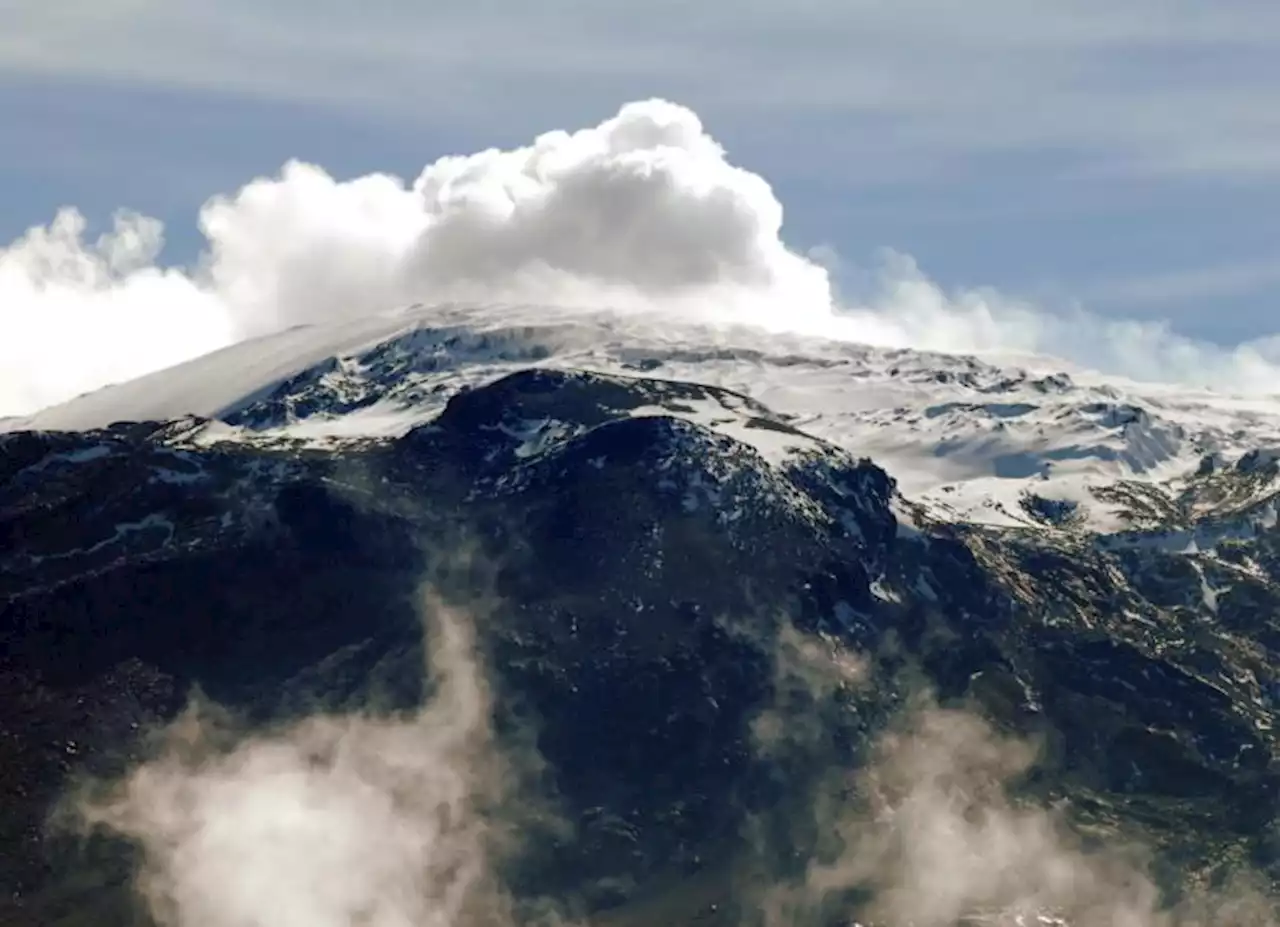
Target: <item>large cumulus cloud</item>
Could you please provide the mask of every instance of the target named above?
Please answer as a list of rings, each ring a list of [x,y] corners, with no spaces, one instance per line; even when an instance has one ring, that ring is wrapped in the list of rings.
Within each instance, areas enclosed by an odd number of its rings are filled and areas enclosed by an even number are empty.
[[[625,105],[614,118],[578,132],[547,132],[526,148],[445,157],[428,166],[412,184],[382,173],[340,183],[319,167],[293,160],[275,178],[254,180],[233,195],[213,197],[202,210],[199,223],[209,245],[199,267],[187,270],[156,267],[163,231],[156,220],[122,213],[113,232],[94,242],[84,240],[84,218],[71,209],[0,251],[0,414],[26,412],[85,390],[190,358],[235,340],[294,325],[329,320],[413,301],[458,298],[652,307],[657,300],[675,306],[682,298],[760,314],[778,301],[811,313],[826,313],[831,299],[825,270],[790,252],[780,239],[782,208],[763,178],[730,164],[693,111],[662,100]]]
[[[428,166],[411,186],[384,174],[338,183],[317,167],[293,161],[278,178],[253,181],[234,196],[214,198],[204,209],[200,224],[211,245],[207,284],[224,300],[238,332],[250,333],[354,313],[406,301],[468,298],[592,304],[645,304],[716,291],[720,301],[735,305],[785,298],[812,313],[829,310],[830,292],[825,270],[790,252],[780,239],[782,209],[765,180],[731,164],[691,110],[656,100],[625,105],[617,116],[584,131],[546,133],[525,148],[446,157]]]
[[[836,305],[826,267],[789,248],[783,239],[783,209],[765,179],[732,163],[693,111],[673,103],[653,99],[629,104],[594,128],[546,133],[523,148],[440,158],[411,183],[383,173],[340,182],[317,166],[293,160],[276,177],[255,179],[234,194],[211,198],[198,217],[208,247],[195,268],[157,265],[164,229],[153,219],[122,212],[110,233],[87,241],[83,217],[70,208],[0,251],[0,415],[26,413],[97,387],[171,365],[238,340],[295,325],[359,316],[411,302],[455,299],[541,303],[718,316],[828,337],[943,350],[1047,352],[1115,373],[1183,379],[1251,390],[1273,389],[1280,351],[1267,342],[1223,348],[1187,339],[1159,325],[1108,320],[1083,312],[1062,316],[984,292],[947,293],[906,258],[892,255],[881,263],[875,286]]]

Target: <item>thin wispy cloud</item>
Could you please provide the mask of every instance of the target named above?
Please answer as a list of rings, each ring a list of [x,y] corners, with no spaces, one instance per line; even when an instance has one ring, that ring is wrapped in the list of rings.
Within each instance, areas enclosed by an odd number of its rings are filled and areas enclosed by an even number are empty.
[[[1271,117],[1274,86],[1280,78],[1280,10],[1259,0],[1229,0],[1209,5],[1183,0],[1142,0],[1118,5],[1086,0],[1051,0],[1033,5],[997,0],[960,5],[925,0],[879,5],[819,0],[800,4],[591,4],[561,0],[530,7],[509,4],[443,8],[394,0],[372,8],[285,0],[264,4],[235,0],[214,8],[136,0],[53,6],[12,0],[0,7],[7,28],[0,38],[0,70],[41,75],[75,75],[218,90],[382,112],[387,118],[413,121],[428,110],[464,123],[472,112],[507,116],[526,132],[532,120],[559,119],[567,97],[580,113],[610,100],[660,92],[722,115],[822,114],[827,145],[858,155],[858,167],[884,169],[929,150],[935,155],[1057,148],[1078,152],[1092,171],[1238,176],[1275,174],[1280,128]],[[862,115],[889,119],[892,132],[870,133],[845,117]]]

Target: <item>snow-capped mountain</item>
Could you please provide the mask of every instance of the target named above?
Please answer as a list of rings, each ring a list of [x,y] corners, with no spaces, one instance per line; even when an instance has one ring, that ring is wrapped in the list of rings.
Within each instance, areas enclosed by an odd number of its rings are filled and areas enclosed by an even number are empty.
[[[0,622],[9,645],[0,657],[0,769],[21,802],[0,823],[15,922],[41,923],[108,897],[126,924],[130,903],[102,887],[125,879],[133,862],[105,837],[82,863],[39,823],[73,774],[119,775],[147,753],[138,732],[176,716],[192,685],[259,723],[370,704],[402,708],[426,697],[411,599],[424,574],[454,593],[481,583],[496,602],[482,636],[501,691],[533,717],[550,791],[574,827],[505,873],[517,900],[574,897],[578,914],[602,923],[690,923],[765,902],[752,891],[796,886],[795,859],[843,858],[820,827],[800,826],[834,770],[877,769],[877,736],[925,690],[1043,746],[1043,768],[1008,789],[1036,807],[1059,809],[1085,847],[1035,851],[1096,881],[1088,840],[1139,839],[1157,855],[1155,882],[1193,892],[1239,873],[1277,879],[1280,550],[1280,403],[1103,379],[1046,362],[924,354],[660,316],[459,305],[413,309],[342,325],[291,329],[4,424],[0,439]],[[958,896],[950,923],[987,911],[1088,925],[1113,898],[1091,881],[1065,891],[1027,851],[1002,856],[1001,878]],[[875,854],[842,831],[860,862],[787,916],[806,925],[859,910],[903,916],[874,899],[913,889],[924,871]],[[984,795],[996,774],[979,788],[964,778],[943,804],[999,818]],[[781,673],[779,653],[826,653],[826,675]],[[874,686],[841,674],[845,660],[874,665]],[[994,837],[981,829],[952,847],[981,855]],[[463,546],[483,565],[458,571],[453,552]],[[947,769],[991,762],[986,754],[947,759]]]
[[[883,464],[906,495],[950,519],[998,525],[1078,525],[1107,533],[1142,524],[1146,508],[1129,504],[1136,494],[1170,512],[1189,505],[1185,518],[1200,519],[1247,501],[1198,493],[1194,479],[1234,466],[1253,467],[1280,454],[1280,398],[1235,397],[1180,387],[1112,381],[1041,358],[1018,358],[1019,364],[913,351],[869,348],[860,344],[640,314],[569,312],[549,306],[424,306],[332,326],[306,326],[234,346],[188,364],[102,390],[32,416],[0,423],[3,430],[96,428],[120,421],[208,418],[205,435],[256,441],[289,440],[320,447],[352,440],[395,437],[434,417],[453,394],[506,373],[535,366],[691,381],[740,392],[771,408],[802,431]]]

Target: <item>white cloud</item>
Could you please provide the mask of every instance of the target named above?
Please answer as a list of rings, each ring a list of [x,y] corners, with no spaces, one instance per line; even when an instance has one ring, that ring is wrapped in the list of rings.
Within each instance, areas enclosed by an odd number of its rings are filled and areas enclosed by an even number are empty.
[[[732,164],[693,111],[666,101],[630,103],[615,116],[590,129],[544,133],[528,147],[439,159],[410,184],[385,174],[338,182],[319,167],[292,161],[277,177],[254,180],[235,194],[209,200],[199,218],[209,249],[198,267],[188,271],[156,265],[162,234],[156,221],[122,214],[113,232],[92,243],[84,241],[82,220],[65,211],[48,228],[34,229],[0,254],[0,414],[24,413],[114,380],[129,378],[244,338],[294,325],[360,316],[413,301],[472,299],[615,306],[749,321],[778,329],[881,344],[967,352],[1010,351],[1051,354],[1090,367],[1140,378],[1177,379],[1248,391],[1274,390],[1280,351],[1272,339],[1225,349],[1183,338],[1162,325],[1105,319],[1082,311],[1060,316],[983,291],[947,293],[903,256],[889,255],[864,291],[851,294],[835,312],[828,270],[784,245],[782,208],[764,178]]]
[[[408,716],[314,715],[290,727],[246,735],[236,732],[213,711],[194,706],[165,733],[164,749],[118,782],[95,786],[74,800],[79,821],[130,837],[145,851],[137,885],[159,923],[171,927],[451,927],[464,923],[509,924],[517,922],[495,866],[514,849],[542,804],[521,789],[519,808],[511,804],[528,764],[537,760],[498,744],[492,729],[492,697],[486,669],[476,654],[472,616],[429,595],[424,597],[433,696],[420,710]]]
[[[785,624],[774,653],[774,699],[756,718],[753,741],[758,755],[783,758],[790,768],[821,770],[813,779],[793,779],[788,801],[763,813],[762,821],[780,814],[780,821],[745,829],[762,865],[739,889],[767,927],[835,922],[833,916],[852,897],[858,898],[857,923],[949,927],[957,924],[1062,927],[1276,927],[1276,912],[1257,873],[1242,869],[1222,871],[1222,883],[1209,892],[1188,882],[1182,899],[1163,898],[1151,875],[1154,855],[1132,831],[1089,845],[1071,822],[1072,806],[1026,788],[1029,772],[1042,764],[1041,744],[1000,728],[974,706],[943,708],[922,681],[905,674],[897,680],[907,697],[856,763],[831,760],[832,745],[842,737],[830,720],[847,711],[849,692],[894,689],[873,664],[831,639],[807,638]],[[786,859],[804,858],[803,869],[788,864],[783,875],[769,864],[782,850]]]
[[[627,105],[615,117],[585,131],[546,133],[527,148],[443,158],[425,169],[413,185],[379,174],[339,183],[317,166],[290,162],[277,178],[255,180],[230,197],[213,198],[199,219],[210,246],[201,267],[190,272],[155,267],[161,232],[157,222],[128,215],[100,242],[86,243],[80,216],[69,211],[0,252],[0,355],[4,358],[0,413],[25,413],[92,387],[178,362],[240,338],[299,324],[359,315],[411,301],[464,297],[592,304],[649,302],[717,294],[714,302],[758,310],[774,301],[815,314],[827,311],[829,295],[825,272],[787,250],[779,238],[782,210],[763,178],[730,165],[692,111],[660,100]]]
[[[182,272],[152,265],[161,245],[161,227],[157,221],[125,213],[117,217],[114,230],[94,242],[85,242],[83,217],[71,210],[61,212],[48,227],[34,229],[0,252],[0,415],[29,411],[104,385],[185,360],[232,342],[234,333],[219,297],[200,288]]]
[[[921,697],[877,737],[868,763],[855,770],[836,769],[813,793],[813,823],[837,851],[810,860],[801,878],[756,886],[769,927],[815,922],[826,900],[859,889],[873,899],[860,914],[872,923],[944,927],[961,923],[1113,927],[1275,927],[1273,905],[1250,873],[1239,873],[1214,892],[1188,887],[1185,897],[1169,907],[1150,875],[1150,852],[1117,836],[1103,846],[1088,848],[1069,825],[1065,806],[1051,808],[1017,794],[1019,782],[1038,760],[1034,744],[1002,734],[974,712],[940,708]]]
[[[546,133],[525,148],[443,158],[426,168],[410,188],[390,176],[372,176],[338,184],[316,167],[290,163],[278,179],[254,181],[233,197],[213,200],[200,221],[211,243],[210,280],[243,331],[254,332],[415,300],[469,297],[561,301],[676,297],[708,290],[799,301],[812,310],[824,310],[830,299],[825,274],[786,249],[779,237],[783,211],[763,178],[730,165],[693,111],[653,99],[623,107],[617,116],[585,131]]]
[[[924,275],[910,257],[887,251],[863,305],[842,309],[836,334],[886,346],[919,348],[946,352],[1031,354],[1064,360],[1084,368],[1142,381],[1185,384],[1226,391],[1262,394],[1280,392],[1280,336],[1259,338],[1226,347],[1180,335],[1167,322],[1105,317],[1080,308],[1056,312],[1004,296],[993,290],[963,290],[950,293]]]

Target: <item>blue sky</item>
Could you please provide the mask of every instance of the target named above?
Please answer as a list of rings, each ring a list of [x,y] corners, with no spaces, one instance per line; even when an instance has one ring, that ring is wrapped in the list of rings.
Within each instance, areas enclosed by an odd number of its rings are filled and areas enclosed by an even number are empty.
[[[1053,306],[1079,301],[1107,317],[1168,318],[1182,333],[1224,344],[1280,331],[1273,308],[1280,281],[1280,5],[1264,0],[1037,0],[877,0],[582,2],[428,4],[389,0],[362,5],[326,0],[58,0],[0,0],[0,125],[0,243],[73,204],[99,225],[121,206],[165,220],[169,261],[190,261],[202,245],[194,223],[201,204],[299,156],[342,178],[384,169],[410,178],[440,155],[524,144],[542,130],[594,125],[627,100],[661,95],[696,109],[733,161],[767,177],[786,209],[785,239],[794,246],[830,245],[851,263],[863,263],[882,245],[909,253],[943,286],[991,286]]]

